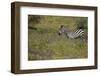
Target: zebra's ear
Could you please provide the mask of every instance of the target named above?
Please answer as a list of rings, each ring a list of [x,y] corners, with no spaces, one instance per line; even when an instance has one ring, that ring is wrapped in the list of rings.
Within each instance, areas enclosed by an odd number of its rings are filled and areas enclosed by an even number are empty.
[[[63,28],[64,26],[65,25],[61,25],[60,28]]]

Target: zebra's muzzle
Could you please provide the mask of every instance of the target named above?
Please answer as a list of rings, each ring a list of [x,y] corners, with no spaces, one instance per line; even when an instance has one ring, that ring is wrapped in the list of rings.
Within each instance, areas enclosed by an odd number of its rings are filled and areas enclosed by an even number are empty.
[[[59,30],[58,35],[61,35],[61,31],[60,32]]]

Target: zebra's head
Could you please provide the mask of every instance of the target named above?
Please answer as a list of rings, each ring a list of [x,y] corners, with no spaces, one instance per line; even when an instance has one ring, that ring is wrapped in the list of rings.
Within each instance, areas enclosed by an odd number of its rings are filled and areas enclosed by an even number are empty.
[[[66,36],[69,30],[63,25],[61,25],[59,29],[59,30],[58,34],[61,35],[62,34],[66,34]]]
[[[61,25],[59,29],[59,30],[58,34],[61,35],[62,33],[62,29],[64,26],[65,25]]]

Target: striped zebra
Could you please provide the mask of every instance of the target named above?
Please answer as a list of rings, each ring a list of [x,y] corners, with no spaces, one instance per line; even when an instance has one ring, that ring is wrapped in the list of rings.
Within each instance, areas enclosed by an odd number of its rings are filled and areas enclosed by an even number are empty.
[[[72,31],[67,28],[63,25],[61,25],[59,29],[59,35],[63,34],[67,36],[68,38],[73,39],[81,37],[84,35],[84,32],[82,28],[81,27],[74,31]]]

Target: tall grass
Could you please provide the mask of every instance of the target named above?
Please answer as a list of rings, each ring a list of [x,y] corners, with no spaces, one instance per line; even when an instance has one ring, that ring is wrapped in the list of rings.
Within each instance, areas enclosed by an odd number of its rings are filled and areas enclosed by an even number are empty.
[[[68,59],[83,58],[87,58],[87,53],[88,55],[87,48],[87,43],[85,42],[81,39],[69,39],[65,36],[63,35],[59,36],[58,34],[58,30],[61,24],[62,26],[62,24],[68,27],[72,30],[76,29],[77,27],[77,25],[76,25],[79,20],[85,20],[83,19],[87,20],[87,18],[85,17],[65,17],[61,16],[63,17],[57,16],[40,16],[38,17],[37,15],[37,18],[40,18],[37,24],[31,21],[31,23],[29,23],[29,26],[37,28],[36,30],[32,29],[28,29],[28,57],[29,60],[40,60],[57,59]],[[34,18],[34,14],[33,16],[34,20],[36,18],[36,14]],[[87,26],[86,23],[85,26]]]

